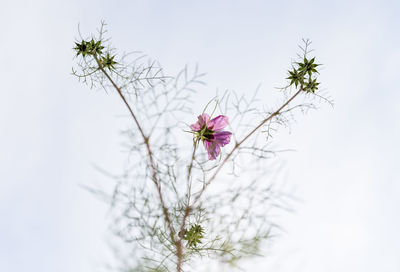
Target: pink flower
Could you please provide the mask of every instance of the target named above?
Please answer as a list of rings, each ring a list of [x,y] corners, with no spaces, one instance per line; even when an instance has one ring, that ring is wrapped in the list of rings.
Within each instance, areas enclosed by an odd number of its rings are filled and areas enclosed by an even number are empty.
[[[193,131],[197,132],[197,137],[203,141],[205,147],[208,152],[208,158],[213,161],[220,153],[221,148],[230,142],[230,138],[233,133],[226,131],[221,131],[228,125],[229,121],[228,116],[220,115],[210,120],[210,116],[204,112],[202,115],[198,116],[198,121],[190,126]]]

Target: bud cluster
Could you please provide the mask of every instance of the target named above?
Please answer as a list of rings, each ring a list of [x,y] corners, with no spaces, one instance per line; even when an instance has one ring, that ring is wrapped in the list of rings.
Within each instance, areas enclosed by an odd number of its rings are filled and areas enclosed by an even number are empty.
[[[296,62],[294,67],[292,71],[288,71],[289,75],[288,80],[290,80],[289,86],[295,85],[296,89],[299,84],[303,90],[308,93],[315,93],[318,88],[319,82],[317,82],[316,74],[320,74],[319,73],[316,68],[321,65],[314,63],[315,58],[308,60],[305,56],[303,62]]]
[[[77,56],[81,55],[84,57],[88,56],[87,55],[95,57],[100,63],[102,67],[107,68],[111,70],[115,68],[114,65],[119,64],[114,60],[115,56],[116,55],[111,55],[109,52],[105,53],[103,52],[104,46],[103,46],[101,41],[96,41],[93,38],[89,41],[82,40],[80,43],[76,42],[75,43],[76,46],[73,48],[76,52]]]
[[[190,247],[196,247],[197,245],[202,243],[201,240],[203,238],[204,230],[202,226],[196,224],[191,227],[189,231],[185,229],[184,241],[185,239],[187,242],[187,246]]]

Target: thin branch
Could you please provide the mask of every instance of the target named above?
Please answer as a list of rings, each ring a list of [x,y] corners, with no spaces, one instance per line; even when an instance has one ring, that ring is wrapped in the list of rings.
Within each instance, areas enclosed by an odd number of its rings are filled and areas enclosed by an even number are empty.
[[[204,185],[201,190],[196,196],[192,204],[186,207],[182,223],[182,225],[181,229],[184,229],[185,224],[186,220],[189,215],[191,210],[191,206],[195,205],[197,203],[208,186],[215,178],[237,149],[248,139],[259,129],[266,123],[276,116],[293,100],[303,91],[303,85],[301,85],[298,91],[290,98],[280,107],[274,112],[265,119],[248,134],[239,142],[237,143],[231,151],[225,158],[215,171],[213,175],[211,177]]]
[[[97,63],[100,69],[111,83],[118,93],[120,97],[123,101],[125,105],[128,109],[144,141],[147,151],[152,172],[152,179],[156,187],[163,212],[166,222],[170,231],[170,236],[173,242],[175,239],[175,231],[172,225],[164,199],[162,194],[160,182],[158,180],[157,173],[157,169],[153,158],[153,154],[150,147],[149,141],[149,137],[146,136],[137,118],[129,104],[123,94],[121,90],[116,84],[111,77],[104,68],[102,64],[96,56],[97,55],[93,55],[93,56]]]

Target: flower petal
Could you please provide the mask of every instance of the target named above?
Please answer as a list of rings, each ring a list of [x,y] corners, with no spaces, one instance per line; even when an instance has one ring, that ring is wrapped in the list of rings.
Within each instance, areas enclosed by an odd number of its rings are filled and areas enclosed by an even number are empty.
[[[200,131],[202,129],[203,125],[208,123],[210,118],[210,117],[207,113],[203,113],[203,114],[198,116],[198,121],[190,126],[190,128],[194,131]]]
[[[190,126],[191,130],[194,131],[200,131],[202,127],[199,122],[197,122],[191,125]]]
[[[232,134],[231,132],[225,131],[220,131],[222,132],[218,132],[213,135],[214,140],[218,145],[222,147],[230,142],[230,138]]]
[[[207,128],[212,129],[210,130],[216,131],[220,130],[224,128],[228,125],[229,121],[228,117],[223,115],[219,115],[211,120],[207,123]]]
[[[217,158],[220,153],[220,147],[216,142],[212,141],[205,140],[204,143],[205,147],[208,152],[208,156],[209,160],[213,160]]]

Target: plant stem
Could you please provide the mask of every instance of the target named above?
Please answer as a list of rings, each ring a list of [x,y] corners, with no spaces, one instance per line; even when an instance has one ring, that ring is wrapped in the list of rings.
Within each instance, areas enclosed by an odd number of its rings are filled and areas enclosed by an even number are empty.
[[[292,96],[280,107],[276,111],[271,114],[258,125],[248,134],[240,141],[236,143],[234,147],[218,167],[210,178],[204,185],[202,189],[196,196],[192,204],[188,204],[186,207],[181,227],[181,229],[184,229],[186,222],[187,218],[189,215],[191,210],[191,206],[195,205],[197,203],[208,186],[216,177],[220,171],[228,161],[237,149],[258,130],[266,123],[276,116],[293,100],[303,91],[303,85],[301,85],[298,91]]]
[[[190,163],[188,167],[187,180],[187,190],[186,195],[187,201],[185,209],[185,212],[188,207],[190,207],[191,186],[191,175],[195,158],[195,156],[197,148],[198,140],[195,140],[193,146],[193,152],[192,154]],[[184,234],[179,238],[177,245],[177,260],[178,258],[177,265],[177,271],[179,272],[181,271],[183,255],[182,240],[184,236]],[[184,233],[185,226],[185,221],[187,220],[183,220],[179,229],[179,233]]]
[[[131,107],[123,94],[121,90],[114,81],[104,68],[102,64],[99,60],[95,54],[93,56],[97,63],[100,69],[111,83],[118,93],[120,97],[123,101],[125,105],[128,109],[144,141],[146,148],[152,173],[152,179],[154,184],[155,184],[160,202],[164,217],[170,232],[171,241],[177,245],[175,237],[175,232],[162,194],[161,185],[158,179],[157,174],[157,170],[149,142],[149,137],[145,135],[144,131],[139,122]]]
[[[277,110],[273,113],[267,118],[265,119],[247,135],[239,142],[237,143],[231,151],[225,158],[211,177],[205,184],[202,191],[199,194],[195,199],[195,203],[201,196],[201,195],[205,189],[216,177],[224,165],[229,159],[240,145],[241,145],[259,129],[266,123],[272,119],[273,117],[278,115],[289,103],[303,91],[303,86],[300,86],[300,89],[291,97]]]

